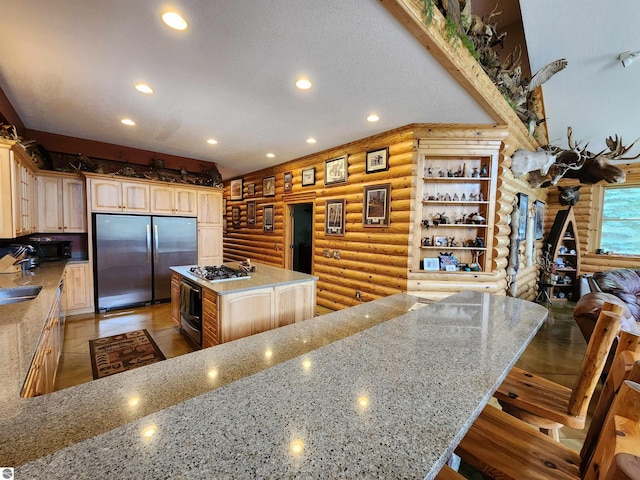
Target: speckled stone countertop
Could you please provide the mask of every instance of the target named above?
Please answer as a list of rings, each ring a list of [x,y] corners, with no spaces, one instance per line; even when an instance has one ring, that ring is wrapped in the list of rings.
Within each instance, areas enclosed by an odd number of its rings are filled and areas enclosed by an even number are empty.
[[[27,401],[31,407],[18,407],[24,434],[11,419],[2,418],[0,464],[10,467],[51,452],[57,452],[18,467],[15,478],[433,478],[477,414],[546,318],[547,310],[530,302],[476,292],[464,292],[407,313],[419,298],[401,294],[270,331]],[[205,392],[167,408],[158,396],[177,397],[183,387]],[[163,382],[163,393],[152,395],[145,382]],[[106,404],[109,410],[89,413],[90,407],[99,410]],[[156,412],[139,418],[138,411]],[[78,441],[80,429],[88,440]],[[341,331],[334,337],[326,336],[335,330]],[[40,444],[56,443],[48,449]],[[26,415],[40,413],[35,419]],[[65,434],[74,437],[65,442]]]
[[[285,269],[273,267],[265,264],[255,263],[256,271],[249,273],[248,277],[219,281],[210,281],[197,277],[190,272],[190,268],[195,265],[170,267],[171,270],[220,295],[235,293],[272,286],[304,282],[305,281],[317,281],[319,277]],[[223,265],[238,269],[238,262],[227,262]]]

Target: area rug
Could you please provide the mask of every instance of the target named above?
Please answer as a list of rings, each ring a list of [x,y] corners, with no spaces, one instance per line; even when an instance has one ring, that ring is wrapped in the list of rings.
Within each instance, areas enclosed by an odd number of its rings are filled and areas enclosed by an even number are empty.
[[[97,379],[161,361],[166,359],[146,329],[144,329],[92,340],[89,339],[93,378]]]

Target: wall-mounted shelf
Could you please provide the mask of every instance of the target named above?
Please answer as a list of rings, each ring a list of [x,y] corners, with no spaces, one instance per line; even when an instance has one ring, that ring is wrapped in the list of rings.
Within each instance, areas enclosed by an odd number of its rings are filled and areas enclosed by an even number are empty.
[[[572,208],[560,210],[557,214],[547,240],[555,267],[554,280],[549,290],[549,294],[552,301],[568,301],[575,300],[578,293],[577,289],[580,272],[580,256],[575,219]]]

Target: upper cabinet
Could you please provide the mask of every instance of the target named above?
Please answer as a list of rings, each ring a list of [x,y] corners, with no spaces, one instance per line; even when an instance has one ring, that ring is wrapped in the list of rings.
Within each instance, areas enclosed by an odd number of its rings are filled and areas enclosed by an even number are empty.
[[[44,233],[83,233],[87,232],[86,211],[85,180],[74,175],[70,174],[48,172],[39,174],[37,178],[38,188],[38,231]]]
[[[197,215],[199,224],[205,224],[218,226],[222,226],[223,204],[222,190],[212,190],[210,191],[198,191],[198,211]]]
[[[13,141],[0,138],[0,195],[2,202],[0,209],[0,238],[12,238],[33,233],[37,230],[37,217],[36,186],[35,173],[37,169],[22,146]]]
[[[91,177],[89,181],[90,186],[92,211],[126,212],[131,213],[150,213],[149,197],[150,187],[148,183],[116,179],[112,177],[102,178]]]
[[[419,247],[421,251],[420,265],[416,265],[416,269],[438,272],[491,272],[494,214],[495,206],[496,182],[500,142],[428,139],[420,142],[419,155],[419,171],[422,179],[418,189],[421,206]]]
[[[166,215],[197,216],[197,195],[194,189],[187,187],[177,187],[169,185],[151,185],[150,190],[150,197],[151,213],[155,214]]]

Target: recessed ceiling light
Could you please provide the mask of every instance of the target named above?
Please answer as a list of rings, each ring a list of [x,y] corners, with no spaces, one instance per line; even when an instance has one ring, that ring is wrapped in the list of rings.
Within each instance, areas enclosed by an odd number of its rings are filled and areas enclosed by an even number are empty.
[[[367,121],[371,122],[375,122],[379,120],[379,116],[375,114],[372,114],[367,117]]]
[[[139,83],[135,85],[135,89],[142,93],[149,94],[151,94],[155,91],[148,85],[143,83]]]
[[[296,81],[296,86],[300,89],[304,90],[309,89],[311,88],[312,84],[308,79],[303,78]]]
[[[128,118],[125,118],[121,120],[121,122],[122,124],[130,126],[134,126],[135,124],[136,123],[132,120]]]
[[[212,138],[211,138],[207,140],[207,143],[212,145],[216,145],[218,142],[218,141]]]
[[[269,158],[274,158],[275,156],[276,155],[272,153],[268,153],[265,155]]]
[[[316,139],[314,138],[309,138],[305,141],[310,144],[314,144],[316,143]]]
[[[162,14],[162,19],[166,25],[174,29],[179,30],[183,30],[187,29],[188,25],[186,21],[179,13],[169,11]]]

